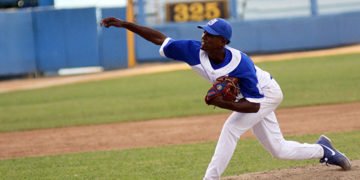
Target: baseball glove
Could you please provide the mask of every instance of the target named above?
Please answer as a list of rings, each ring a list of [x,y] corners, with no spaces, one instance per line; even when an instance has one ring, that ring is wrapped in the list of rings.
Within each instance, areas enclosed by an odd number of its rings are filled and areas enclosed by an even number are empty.
[[[238,86],[239,79],[234,77],[224,76],[220,76],[222,77],[217,78],[215,82],[212,86],[208,91],[205,97],[205,102],[209,105],[211,101],[215,98],[219,96],[222,96],[225,101],[235,101],[237,96],[240,92],[240,90]]]

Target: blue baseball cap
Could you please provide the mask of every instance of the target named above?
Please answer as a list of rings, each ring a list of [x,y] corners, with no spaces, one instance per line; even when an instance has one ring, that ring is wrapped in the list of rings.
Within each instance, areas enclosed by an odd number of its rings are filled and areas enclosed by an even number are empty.
[[[223,37],[230,42],[230,41],[232,34],[232,28],[228,21],[224,20],[226,19],[218,18],[217,18],[210,20],[206,25],[202,25],[196,26],[201,29],[202,29],[208,33],[214,35],[222,36]]]

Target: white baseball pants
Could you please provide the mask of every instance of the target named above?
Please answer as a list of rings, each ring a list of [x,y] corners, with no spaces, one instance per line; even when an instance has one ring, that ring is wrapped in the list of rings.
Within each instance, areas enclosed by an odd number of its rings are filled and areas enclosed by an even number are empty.
[[[274,79],[273,79],[270,85],[264,88],[263,91],[265,98],[261,105],[260,110],[256,113],[244,113],[234,112],[229,116],[224,125],[221,133],[213,156],[204,176],[204,180],[220,179],[220,177],[226,168],[233,154],[240,136],[251,128],[254,134],[266,150],[270,152],[275,157],[281,159],[297,160],[318,158],[319,159],[323,157],[323,148],[317,144],[303,144],[293,141],[289,141],[285,140],[280,129],[276,116],[274,112],[283,99],[283,95],[280,87]]]

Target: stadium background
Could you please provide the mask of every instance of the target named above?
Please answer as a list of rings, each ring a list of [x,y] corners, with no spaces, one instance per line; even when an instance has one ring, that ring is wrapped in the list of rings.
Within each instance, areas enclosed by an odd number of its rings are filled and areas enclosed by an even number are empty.
[[[88,7],[68,8],[53,6],[49,6],[52,1],[39,1],[39,7],[16,9],[4,9],[0,11],[1,36],[0,41],[0,76],[8,76],[26,74],[34,74],[57,75],[59,70],[64,68],[97,67],[108,70],[128,67],[128,45],[126,39],[126,32],[115,29],[108,30],[99,27],[99,22],[102,17],[113,16],[124,19],[126,15],[126,7],[111,8],[105,7]],[[232,41],[232,46],[240,49],[249,54],[273,53],[334,47],[360,43],[360,6],[358,1],[354,0],[341,1],[337,0],[324,1],[318,0],[287,1],[281,0],[268,1],[260,0],[228,0],[226,1],[214,1],[226,7],[222,14],[226,14],[234,29],[233,38],[239,41]],[[201,33],[195,26],[206,22],[206,17],[218,16],[211,13],[207,15],[205,9],[201,12],[182,11],[181,13],[192,17],[199,15],[194,18],[185,18],[174,21],[166,21],[170,16],[166,4],[178,3],[183,1],[147,1],[139,0],[134,3],[135,20],[139,23],[153,27],[176,39],[199,39]],[[135,56],[138,63],[161,61],[167,61],[159,56],[157,47],[135,35]],[[195,1],[186,5],[190,6],[199,2]],[[206,7],[206,2],[199,1]]]

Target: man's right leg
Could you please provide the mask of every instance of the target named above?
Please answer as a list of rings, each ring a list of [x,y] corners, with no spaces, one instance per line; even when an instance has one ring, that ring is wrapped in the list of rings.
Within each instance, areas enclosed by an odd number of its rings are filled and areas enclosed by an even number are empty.
[[[351,170],[351,163],[349,159],[342,153],[334,148],[331,143],[330,139],[322,135],[316,144],[312,144],[300,143],[293,141],[288,141],[284,139],[279,126],[274,112],[267,116],[261,121],[253,127],[253,131],[256,136],[265,148],[275,157],[281,159],[299,160],[306,159],[320,159],[320,163],[324,163],[338,166],[345,170]]]
[[[275,157],[281,159],[297,160],[304,159],[311,159],[315,158],[318,159],[322,158],[324,153],[323,149],[320,145],[316,144],[299,143],[299,142],[285,140],[280,129],[276,116],[274,112],[272,112],[264,118],[264,120],[259,122],[253,127],[253,131],[258,140],[259,140],[266,150],[267,150]]]

